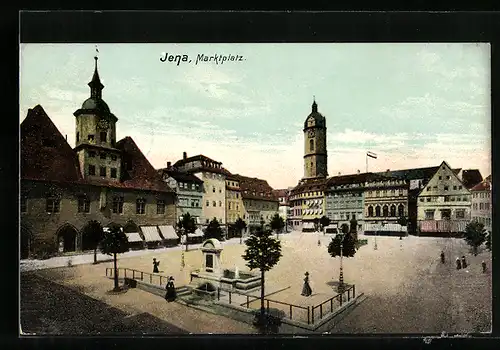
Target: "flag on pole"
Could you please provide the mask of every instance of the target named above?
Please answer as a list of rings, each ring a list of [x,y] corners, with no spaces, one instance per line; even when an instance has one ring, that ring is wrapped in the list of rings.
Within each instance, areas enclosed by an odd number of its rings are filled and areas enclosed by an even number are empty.
[[[96,53],[100,53],[99,52],[97,45],[95,45]]]
[[[377,155],[375,153],[368,151],[366,155],[369,157],[376,159],[377,159]]]

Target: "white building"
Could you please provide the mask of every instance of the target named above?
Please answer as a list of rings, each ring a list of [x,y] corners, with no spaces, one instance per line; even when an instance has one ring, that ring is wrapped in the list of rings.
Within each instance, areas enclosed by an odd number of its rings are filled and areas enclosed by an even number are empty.
[[[478,222],[484,224],[486,231],[491,232],[492,228],[492,209],[491,186],[492,188],[491,179],[491,174],[483,181],[475,186],[470,190],[472,194],[471,204],[472,202],[471,211],[471,219]]]

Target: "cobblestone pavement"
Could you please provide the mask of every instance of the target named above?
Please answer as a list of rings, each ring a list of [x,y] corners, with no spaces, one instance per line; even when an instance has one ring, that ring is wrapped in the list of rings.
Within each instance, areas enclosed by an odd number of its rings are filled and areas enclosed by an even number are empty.
[[[68,287],[47,280],[32,273],[21,274],[21,334],[58,334],[87,335],[124,333],[137,334],[145,333],[150,334],[184,334],[188,332],[146,312],[131,315],[107,304],[80,293]]]
[[[345,316],[330,332],[335,333],[456,333],[489,332],[491,328],[492,310],[491,273],[482,274],[481,261],[485,259],[491,267],[491,253],[484,252],[476,256],[470,255],[466,256],[469,265],[466,269],[456,270],[455,265],[455,257],[463,255],[465,247],[462,241],[441,239],[436,241],[437,246],[445,252],[446,260],[444,265],[437,258],[430,262],[407,282],[401,286],[399,293],[386,297],[379,294],[369,295],[365,301]]]

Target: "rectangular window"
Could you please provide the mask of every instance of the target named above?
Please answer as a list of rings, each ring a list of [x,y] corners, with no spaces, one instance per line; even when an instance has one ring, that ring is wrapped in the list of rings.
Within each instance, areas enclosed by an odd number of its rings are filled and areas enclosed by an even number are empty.
[[[452,178],[448,175],[447,177],[446,175],[446,179],[449,180]]]
[[[206,204],[207,208],[209,205],[209,201],[207,199]]]
[[[432,189],[429,187],[427,187],[427,191],[430,191]]]
[[[427,202],[430,202],[431,200],[431,198],[429,197],[427,197]]]
[[[138,198],[136,201],[136,214],[145,214],[145,202],[146,202],[144,198]]]
[[[196,206],[195,203],[196,205],[195,200],[191,200],[191,207],[195,207]]]
[[[424,202],[424,198],[420,198],[420,202]]]
[[[447,220],[451,219],[451,210],[449,209],[442,209],[441,212],[441,218]]]
[[[483,210],[483,203],[479,203],[479,209],[482,210]]]
[[[214,202],[212,203],[213,207],[216,207],[216,201],[212,201]]]
[[[194,190],[196,189],[196,186],[193,182],[191,185],[191,189]]]
[[[473,205],[473,209],[476,210],[478,209],[477,203],[474,203]]]
[[[27,197],[23,195],[23,196],[20,197],[20,209],[21,213],[26,213],[27,211]]]
[[[102,177],[106,177],[106,167],[100,167],[100,176]]]
[[[46,201],[46,212],[49,213],[58,213],[60,208],[60,200],[61,199],[52,197],[53,198],[47,198]]]
[[[123,212],[123,208],[124,198],[120,196],[116,196],[114,197],[113,198],[113,205],[112,209],[113,213],[118,214],[122,214]]]
[[[100,141],[103,142],[107,142],[107,133],[108,132],[102,131],[100,133]]]
[[[434,210],[426,210],[425,213],[425,219],[428,220],[434,220]]]
[[[463,209],[457,209],[456,212],[456,218],[459,219],[464,219],[465,217],[465,210]]]
[[[110,177],[112,178],[116,178],[117,176],[117,169],[115,168],[111,168],[110,173]]]
[[[461,190],[462,188],[461,184],[460,186],[459,184],[458,189]]]
[[[90,134],[88,136],[88,141],[94,141],[94,135]]]
[[[106,159],[106,153],[102,152],[100,154],[100,159]]]
[[[439,176],[439,180],[442,180],[442,176]]]
[[[115,155],[111,155],[111,160],[116,161],[117,160],[117,156]]]
[[[485,210],[489,210],[490,208],[490,204],[488,203],[484,203],[484,208]]]
[[[80,196],[78,199],[78,212],[81,213],[89,213],[90,211],[90,200],[85,196]]]
[[[95,158],[96,154],[96,152],[94,151],[90,151],[89,150],[88,155],[90,158]]]
[[[93,165],[89,165],[89,167],[88,171],[89,175],[95,175],[95,166]]]
[[[455,184],[453,187],[453,190],[457,190],[457,186]]]
[[[444,196],[444,202],[449,202],[450,201],[449,196]]]
[[[449,189],[449,187],[448,186],[444,186],[444,191],[448,191]]]
[[[157,214],[162,215],[166,214],[165,213],[165,201],[163,200],[158,200],[157,203]]]
[[[215,193],[215,187],[213,185],[213,193]]]

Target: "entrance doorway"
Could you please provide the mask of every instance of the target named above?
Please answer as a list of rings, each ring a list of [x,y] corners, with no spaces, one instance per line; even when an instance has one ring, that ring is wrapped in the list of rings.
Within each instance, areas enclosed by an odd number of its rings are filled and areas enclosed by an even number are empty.
[[[76,240],[78,232],[73,226],[69,225],[65,225],[59,229],[57,234],[58,240],[58,250],[60,253],[71,252],[76,251]]]

